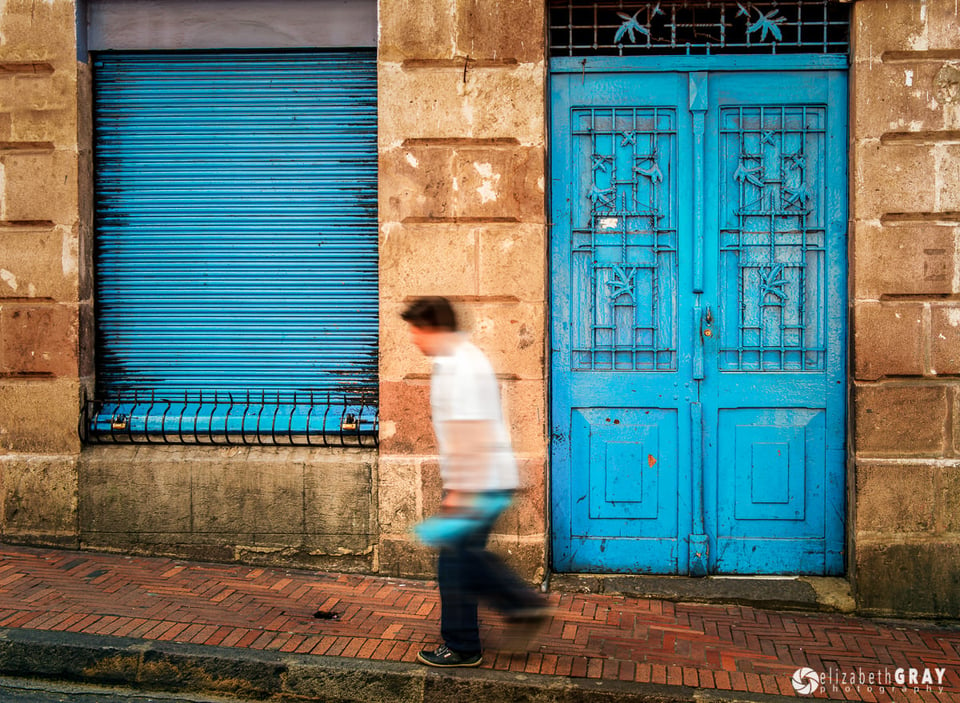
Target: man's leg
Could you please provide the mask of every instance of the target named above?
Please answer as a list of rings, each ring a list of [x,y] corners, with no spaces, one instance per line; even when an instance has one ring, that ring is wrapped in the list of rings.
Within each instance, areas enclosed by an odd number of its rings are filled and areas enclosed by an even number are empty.
[[[509,616],[514,613],[527,612],[546,607],[546,599],[525,582],[496,555],[486,549],[486,542],[499,514],[491,514],[482,532],[482,537],[469,543],[469,560],[470,568],[467,575],[476,598],[483,599],[500,611]]]
[[[476,566],[474,572],[477,576],[477,595],[486,600],[499,611],[509,617],[515,613],[526,613],[546,606],[546,599],[524,581],[496,555],[484,549],[478,549],[472,560]]]
[[[507,617],[514,625],[499,641],[499,649],[507,651],[528,651],[538,632],[549,623],[552,611],[546,598],[522,579],[496,555],[486,549],[486,536],[482,544],[473,544],[469,561],[471,568],[469,572],[476,599],[483,599]]]
[[[438,558],[438,580],[441,599],[441,635],[445,643],[433,650],[425,649],[419,652],[417,657],[420,662],[435,667],[472,667],[480,665],[482,658],[479,634],[476,597],[464,585],[464,551],[457,546],[442,548]]]
[[[471,535],[468,539],[453,546],[441,549],[438,560],[438,581],[441,599],[441,635],[448,648],[461,655],[479,654],[482,648],[480,640],[478,614],[478,601],[471,577],[471,548],[477,538]]]

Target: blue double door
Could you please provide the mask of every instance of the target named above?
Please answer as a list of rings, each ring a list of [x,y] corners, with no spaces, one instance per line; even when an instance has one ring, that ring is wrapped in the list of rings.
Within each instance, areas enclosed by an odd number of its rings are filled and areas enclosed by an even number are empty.
[[[846,172],[846,77],[842,69],[736,71],[732,70],[588,71],[581,62],[552,76],[552,496],[553,566],[558,571],[637,572],[672,574],[838,574],[844,567]]]

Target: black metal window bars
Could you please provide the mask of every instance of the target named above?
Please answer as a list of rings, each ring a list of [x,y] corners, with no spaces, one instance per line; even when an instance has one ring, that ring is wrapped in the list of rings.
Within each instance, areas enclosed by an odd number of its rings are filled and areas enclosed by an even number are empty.
[[[845,54],[849,48],[849,5],[834,0],[655,0],[551,0],[549,7],[549,56],[638,56],[643,55],[832,53]]]
[[[90,443],[139,444],[202,444],[232,446],[242,445],[347,446],[377,446],[379,426],[378,399],[375,391],[338,394],[316,391],[305,391],[288,393],[259,391],[240,394],[221,391],[198,391],[166,396],[155,391],[134,391],[83,401],[79,430],[82,441]]]

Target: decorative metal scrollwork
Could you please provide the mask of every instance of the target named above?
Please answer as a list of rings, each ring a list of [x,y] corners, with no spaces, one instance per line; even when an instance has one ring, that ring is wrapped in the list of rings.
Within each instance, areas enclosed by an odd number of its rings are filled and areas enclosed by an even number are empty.
[[[741,155],[738,167],[734,175],[734,179],[741,183],[750,183],[759,188],[763,187],[764,183],[758,175],[763,173],[763,168],[762,164],[750,165],[749,167],[746,162],[747,159],[753,160],[757,157]]]
[[[617,31],[614,39],[614,43],[620,43],[625,35],[629,36],[631,42],[636,43],[636,38],[635,31],[650,37],[650,29],[640,24],[637,19],[641,11],[639,10],[631,16],[621,12],[616,13],[624,20],[622,25]]]
[[[787,294],[784,290],[788,282],[784,279],[784,265],[779,263],[759,269],[759,302],[761,306],[770,304],[770,297],[776,298],[778,303],[783,303],[787,298]]]
[[[616,191],[616,187],[602,189],[594,185],[591,190],[588,196],[592,202],[594,211],[611,211],[614,207],[614,199]]]
[[[783,37],[782,33],[778,25],[782,24],[787,21],[787,17],[779,16],[779,9],[775,9],[765,14],[751,3],[747,3],[746,7],[742,3],[738,3],[740,11],[737,15],[751,17],[751,10],[757,10],[759,16],[757,20],[746,28],[746,33],[749,35],[757,31],[762,31],[760,38],[761,42],[766,41],[768,31],[775,42],[782,41]]]
[[[635,282],[637,271],[637,267],[627,267],[619,265],[614,265],[611,270],[613,280],[608,282],[607,285],[611,290],[609,296],[609,300],[614,304],[619,304],[621,296],[629,296],[631,304],[635,304],[636,300],[635,286]]]
[[[637,158],[637,164],[634,168],[634,173],[648,178],[654,183],[659,183],[663,181],[663,174],[654,155],[649,157],[641,157]],[[651,164],[648,166],[641,166],[647,163]]]

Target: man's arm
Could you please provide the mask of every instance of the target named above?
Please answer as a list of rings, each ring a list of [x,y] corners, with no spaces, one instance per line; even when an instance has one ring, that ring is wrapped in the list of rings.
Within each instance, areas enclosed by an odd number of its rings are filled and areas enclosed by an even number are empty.
[[[488,485],[493,441],[493,422],[488,420],[454,420],[445,422],[444,428],[448,452],[446,457],[447,475],[447,482],[444,499],[441,505],[442,511],[455,511],[470,507],[475,494]]]

